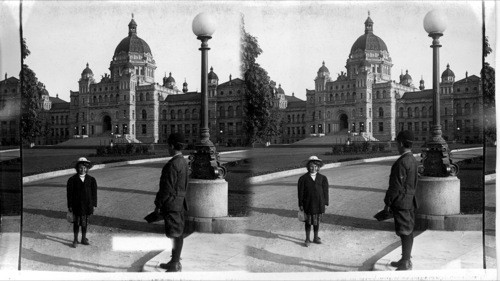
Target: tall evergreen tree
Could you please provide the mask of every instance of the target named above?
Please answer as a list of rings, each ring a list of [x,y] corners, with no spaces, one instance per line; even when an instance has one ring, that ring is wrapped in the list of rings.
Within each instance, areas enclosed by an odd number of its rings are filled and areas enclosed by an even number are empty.
[[[46,91],[43,84],[39,82],[34,71],[29,68],[25,61],[30,52],[27,46],[25,38],[22,39],[22,49],[21,51],[23,63],[20,75],[21,79],[21,128],[20,133],[22,141],[26,144],[34,145],[35,138],[45,135],[45,130],[43,125],[45,124],[42,114],[41,99],[42,94],[47,92]]]
[[[250,145],[257,141],[267,141],[273,136],[279,135],[281,130],[280,125],[280,119],[275,119],[281,115],[273,112],[273,108],[272,101],[273,97],[270,85],[270,78],[266,70],[259,65],[256,61],[257,57],[263,52],[258,43],[257,38],[248,33],[245,29],[243,17],[241,23],[241,69],[245,82],[245,97],[246,101],[245,108],[246,117],[244,123],[245,131],[247,135],[247,141]]]
[[[490,63],[484,62],[483,68],[481,72],[481,76],[483,85],[483,97],[484,121],[484,128],[485,136],[487,140],[492,142],[496,142],[496,126],[495,103],[495,69],[488,64]],[[488,37],[485,37],[483,44],[483,55],[485,59],[492,51],[489,42]]]

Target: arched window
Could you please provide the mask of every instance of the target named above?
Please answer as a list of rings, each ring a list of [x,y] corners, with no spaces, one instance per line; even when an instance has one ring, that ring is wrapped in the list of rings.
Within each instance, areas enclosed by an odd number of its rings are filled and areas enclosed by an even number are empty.
[[[417,107],[415,107],[414,110],[414,115],[415,117],[419,117],[420,115],[420,109]]]
[[[472,113],[475,114],[479,113],[478,112],[478,105],[477,103],[473,103],[472,109]]]
[[[237,117],[241,117],[242,116],[241,107],[240,106],[236,106],[236,115]]]
[[[341,100],[344,100],[345,96],[344,98],[344,93],[341,93]]]
[[[167,111],[166,110],[162,110],[162,118],[163,120],[167,120]]]
[[[386,91],[384,89],[382,92],[382,98],[388,98],[387,95]]]
[[[335,94],[335,100],[338,100],[339,98],[339,94],[337,94],[339,93]]]
[[[379,107],[379,111],[378,109],[379,113],[379,117],[384,117],[384,111],[382,107]]]
[[[302,124],[305,120],[305,114],[302,114],[301,119]]]
[[[187,120],[191,119],[190,118],[190,110],[188,109],[186,109],[184,113],[184,118]]]
[[[171,110],[170,115],[171,120],[175,120],[176,119],[175,116],[175,111],[173,110]]]
[[[376,91],[376,97],[377,99],[381,99],[381,96],[379,91]]]
[[[103,101],[102,96],[99,96],[99,103],[102,103]]]
[[[97,102],[97,97],[95,96],[93,96],[93,103],[96,104]]]
[[[291,123],[291,119],[290,115],[287,115],[288,123]]]
[[[332,101],[333,99],[333,94],[330,94],[329,96],[329,100]]]
[[[180,108],[177,113],[178,119],[178,120],[182,120],[183,119],[182,115],[182,111]]]
[[[192,110],[192,118],[196,120],[197,119],[199,119],[198,112],[196,108]]]
[[[357,96],[355,91],[354,93],[353,91],[352,96],[352,98],[355,100]]]
[[[468,104],[467,102],[464,106],[464,113],[465,115],[469,115],[471,114],[471,110],[469,102]]]
[[[142,118],[143,120],[147,119],[147,113],[145,109],[143,109],[142,112]]]
[[[400,107],[399,110],[399,116],[400,118],[404,117],[404,111],[403,107]]]
[[[407,116],[409,117],[413,117],[412,110],[411,106],[410,108],[409,106],[407,109]]]
[[[426,107],[422,107],[422,117],[427,117],[427,111]]]
[[[234,117],[234,110],[232,106],[229,106],[227,110],[228,114],[227,113],[228,117]]]
[[[220,106],[219,109],[219,117],[225,117],[225,111],[223,106]]]

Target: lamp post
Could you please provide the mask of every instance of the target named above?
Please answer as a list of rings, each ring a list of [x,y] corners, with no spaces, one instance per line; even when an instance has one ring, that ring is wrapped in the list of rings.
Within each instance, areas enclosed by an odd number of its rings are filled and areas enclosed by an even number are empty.
[[[416,228],[421,229],[450,230],[445,223],[445,217],[449,215],[458,215],[460,212],[460,180],[455,176],[458,172],[458,166],[452,163],[448,146],[442,136],[440,121],[439,70],[439,49],[441,46],[438,39],[442,36],[445,29],[444,18],[436,11],[431,11],[424,17],[424,28],[433,40],[431,47],[433,50],[433,123],[430,129],[431,133],[430,140],[426,142],[425,146],[422,152],[422,158],[423,168],[417,184],[417,190],[415,195],[419,204],[416,216]]]
[[[455,176],[458,172],[458,166],[452,163],[450,156],[449,148],[445,140],[443,139],[440,121],[440,107],[439,66],[439,49],[441,46],[439,40],[446,28],[445,20],[439,11],[435,10],[426,14],[424,21],[424,28],[431,38],[433,39],[431,47],[433,50],[433,125],[431,129],[431,139],[426,142],[422,155],[423,160],[423,170],[422,174],[425,176],[440,177]]]
[[[225,169],[219,165],[217,152],[214,145],[210,140],[208,121],[208,76],[207,72],[208,60],[208,42],[215,30],[215,20],[206,13],[199,13],[194,19],[192,23],[192,28],[193,32],[201,42],[201,46],[199,50],[201,51],[201,116],[200,141],[195,146],[195,151],[193,154],[191,165],[192,172],[191,177],[195,179],[212,179],[223,178],[225,175]]]

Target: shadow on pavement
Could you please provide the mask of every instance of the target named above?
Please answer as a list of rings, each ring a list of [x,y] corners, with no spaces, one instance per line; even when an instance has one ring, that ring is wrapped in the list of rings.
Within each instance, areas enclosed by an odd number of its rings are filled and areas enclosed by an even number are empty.
[[[98,187],[98,192],[104,191],[117,192],[127,193],[134,194],[155,195],[156,195],[157,191],[150,191],[131,189],[115,187],[99,186]],[[49,184],[45,185],[41,185],[44,187],[51,188],[61,188],[65,189],[67,188],[66,184]],[[35,185],[31,184],[33,185],[27,185],[23,188],[37,187],[40,187],[40,185]]]
[[[373,268],[376,262],[388,254],[396,249],[400,246],[401,246],[401,242],[397,241],[387,246],[376,254],[364,262],[363,261],[363,265],[358,268],[359,271],[369,271],[373,270]]]
[[[336,189],[351,190],[367,192],[373,192],[386,193],[386,190],[382,189],[372,188],[368,187],[350,186],[344,186],[330,185],[329,188],[332,189]]]
[[[100,263],[93,263],[71,259],[48,255],[30,249],[22,248],[21,254],[23,259],[29,260],[46,264],[50,264],[56,266],[65,266],[73,268],[76,268],[88,271],[97,272],[124,271],[128,268],[112,266],[113,265],[104,265]],[[102,267],[112,269],[108,270],[97,269]],[[24,268],[24,270],[32,270],[34,269]],[[23,270],[22,263],[21,264],[21,270]],[[68,269],[61,269],[66,271]]]
[[[257,237],[259,237],[269,239],[279,239],[291,242],[301,246],[303,245],[303,240],[302,240],[298,238],[287,235],[281,234],[277,234],[270,232],[258,230],[247,229],[245,233],[252,236]]]
[[[99,226],[111,228],[116,228],[124,230],[143,232],[152,233],[164,233],[164,228],[163,224],[148,224],[146,221],[142,222],[130,220],[109,217],[97,215],[92,215],[89,220],[89,224],[95,226]],[[49,210],[35,209],[25,208],[23,213],[27,213],[35,215],[39,215],[51,218],[63,219],[65,220],[66,216],[66,212]]]
[[[357,228],[377,230],[386,231],[394,231],[394,225],[392,221],[388,221],[380,222],[373,219],[368,219],[346,216],[325,213],[323,215],[322,222],[327,224],[347,226]],[[284,217],[296,218],[297,211],[293,210],[278,209],[268,208],[264,208],[252,207],[251,210],[253,212],[257,212],[261,213],[272,214]]]
[[[246,246],[246,255],[253,258],[270,262],[287,265],[296,266],[303,266],[321,271],[347,271],[357,269],[357,267],[351,266],[347,266],[339,264],[328,263],[320,261],[313,260],[296,257],[289,256],[273,253],[263,249],[259,249],[251,246]],[[341,269],[335,270],[331,268],[335,266],[346,269]],[[257,271],[249,269],[250,272],[255,272]]]
[[[149,252],[139,259],[132,263],[129,269],[127,269],[127,272],[138,272],[142,271],[143,266],[149,261],[162,252],[163,251],[151,251],[153,252]],[[164,261],[167,262],[169,261]]]
[[[72,237],[71,235],[71,239],[64,239],[56,236],[38,233],[39,232],[29,231],[23,231],[22,236],[34,239],[43,240],[49,240],[55,242],[60,243],[69,247],[71,247],[72,243]],[[70,237],[69,234],[68,237]]]

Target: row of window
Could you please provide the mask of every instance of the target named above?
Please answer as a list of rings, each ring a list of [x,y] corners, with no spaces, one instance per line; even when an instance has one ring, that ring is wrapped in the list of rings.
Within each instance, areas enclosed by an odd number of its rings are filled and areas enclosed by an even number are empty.
[[[197,107],[193,109],[185,109],[184,111],[180,109],[176,111],[172,109],[170,112],[170,120],[182,120],[199,119],[198,111]],[[226,111],[225,106],[220,106],[218,112],[217,110],[218,117],[226,117],[230,118],[235,117],[242,117],[242,111],[240,106],[232,107],[234,106],[229,106]],[[163,109],[162,114],[162,119],[167,121],[167,111]],[[208,114],[210,119],[212,117],[212,112],[209,110]]]
[[[68,115],[63,115],[65,116],[51,116],[51,123],[57,125],[62,124],[64,125],[68,124]]]
[[[288,127],[287,130],[287,135],[305,135],[305,127]]]
[[[430,118],[433,113],[433,108],[431,105],[428,110],[424,105],[421,109],[418,107],[413,108],[409,107],[406,110],[406,116],[405,115],[405,110],[402,106],[398,110],[398,117],[409,117],[409,118],[414,117],[428,117],[428,112]],[[472,106],[467,102],[462,109],[461,103],[456,103],[454,107],[454,115],[466,115],[475,114],[479,113],[479,108],[477,103],[474,103]],[[448,107],[444,107],[444,116],[449,115]]]

